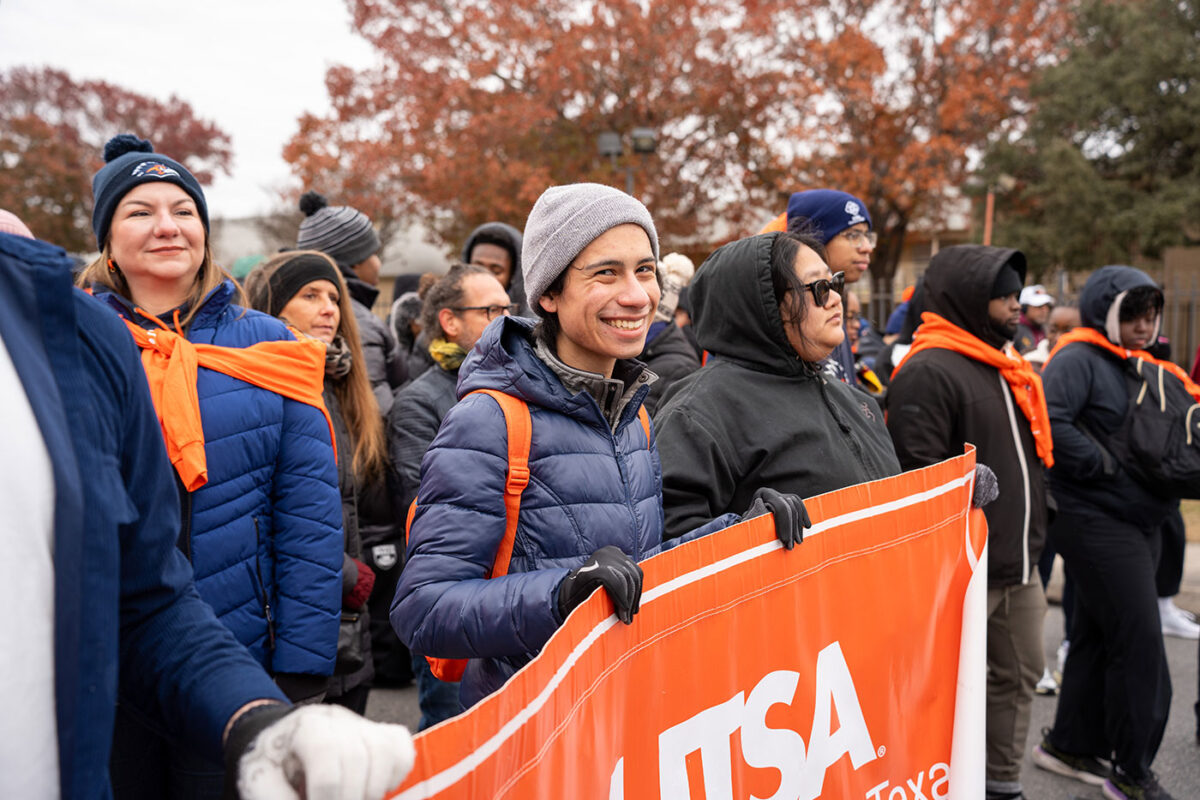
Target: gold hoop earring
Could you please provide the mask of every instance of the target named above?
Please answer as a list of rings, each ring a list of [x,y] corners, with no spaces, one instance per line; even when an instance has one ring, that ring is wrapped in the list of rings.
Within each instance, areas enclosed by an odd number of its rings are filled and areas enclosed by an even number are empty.
[[[107,268],[110,273],[117,273],[117,268],[112,259],[110,257],[107,261]]]

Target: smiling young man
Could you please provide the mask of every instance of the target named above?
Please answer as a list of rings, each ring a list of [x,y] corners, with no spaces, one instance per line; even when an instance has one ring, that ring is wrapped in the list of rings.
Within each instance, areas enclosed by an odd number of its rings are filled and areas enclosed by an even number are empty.
[[[537,653],[570,612],[599,587],[607,592],[621,621],[630,622],[639,605],[642,574],[636,562],[662,550],[663,521],[659,460],[650,423],[640,408],[653,376],[637,361],[660,297],[656,274],[658,239],[649,212],[639,201],[615,189],[593,183],[550,187],[537,201],[525,226],[522,265],[528,303],[542,319],[503,317],[492,322],[460,368],[457,405],[450,409],[424,459],[405,566],[392,608],[392,625],[414,654],[470,659],[460,685],[462,705],[470,706],[499,687]],[[497,398],[474,391],[492,390],[520,401],[530,412],[529,482],[523,491],[509,570],[502,580],[486,580],[508,523],[504,497],[508,456],[505,415]],[[726,514],[679,539],[685,542],[739,520]],[[777,535],[798,541],[798,529],[777,519]]]
[[[988,800],[1023,799],[1020,776],[1034,687],[1043,670],[1042,627],[1046,605],[1042,586],[1035,570],[1046,536],[1047,511],[1043,469],[1053,464],[1049,419],[1040,379],[1012,346],[1020,311],[1018,300],[1026,269],[1025,255],[1013,249],[963,245],[944,248],[933,258],[923,280],[926,313],[909,352],[893,373],[887,398],[889,428],[901,466],[910,471],[961,454],[967,441],[977,446],[977,462],[992,468],[998,482],[999,499],[983,507],[989,530],[987,661],[986,787]]]

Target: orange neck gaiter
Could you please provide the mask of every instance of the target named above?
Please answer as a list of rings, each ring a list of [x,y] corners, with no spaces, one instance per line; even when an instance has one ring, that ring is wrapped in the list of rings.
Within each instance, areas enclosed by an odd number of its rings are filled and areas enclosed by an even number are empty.
[[[1077,327],[1061,336],[1045,362],[1044,370],[1054,356],[1066,345],[1075,342],[1084,342],[1105,350],[1123,359],[1137,358],[1163,368],[1180,379],[1191,396],[1200,402],[1200,388],[1183,369],[1174,363],[1157,359],[1144,350],[1130,350],[1114,344],[1098,331],[1087,327]]]
[[[199,367],[215,370],[261,388],[320,409],[329,425],[332,443],[334,433],[332,421],[323,400],[325,348],[320,341],[312,339],[261,342],[244,349],[194,343],[164,326],[148,331],[129,320],[124,320],[141,352],[152,400],[161,426],[169,457],[188,492],[204,487],[208,479],[204,437],[196,385]]]
[[[896,368],[895,373],[916,353],[929,349],[946,349],[996,368],[1009,385],[1016,403],[1030,424],[1038,456],[1047,468],[1053,466],[1053,446],[1048,414],[1042,382],[1030,363],[1018,354],[1006,352],[993,347],[937,314],[925,311],[922,315],[922,324],[915,334],[911,348]]]

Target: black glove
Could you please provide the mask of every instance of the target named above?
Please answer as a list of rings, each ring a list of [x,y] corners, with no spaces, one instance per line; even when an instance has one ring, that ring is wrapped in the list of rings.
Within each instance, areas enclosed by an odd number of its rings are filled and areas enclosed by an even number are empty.
[[[597,550],[583,566],[568,573],[559,586],[558,595],[558,608],[563,618],[588,598],[594,589],[601,586],[606,590],[615,605],[618,618],[628,625],[639,608],[644,571],[618,547],[610,545]]]
[[[769,513],[774,514],[775,533],[785,549],[790,550],[794,545],[803,541],[803,529],[813,526],[811,520],[801,497],[794,494],[783,494],[773,489],[764,487],[756,491],[749,509],[742,515],[741,522]]]
[[[273,724],[294,710],[293,706],[272,701],[245,711],[234,721],[227,734],[224,744],[224,756],[225,774],[222,800],[236,800],[240,797],[236,786],[240,759],[261,731]]]
[[[973,497],[973,508],[983,508],[997,499],[999,494],[998,481],[994,472],[985,464],[977,462],[975,469],[975,487]]]
[[[323,700],[328,687],[329,680],[327,676],[308,674],[279,672],[274,675],[275,683],[293,704],[318,703]]]

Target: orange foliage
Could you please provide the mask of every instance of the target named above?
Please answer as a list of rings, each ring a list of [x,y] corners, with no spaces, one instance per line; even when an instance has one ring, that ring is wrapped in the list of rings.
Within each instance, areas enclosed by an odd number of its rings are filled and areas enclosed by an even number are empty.
[[[103,163],[103,145],[116,133],[131,132],[151,140],[157,150],[183,162],[202,184],[211,181],[214,171],[228,172],[233,154],[229,136],[213,124],[197,118],[189,104],[172,95],[165,103],[100,80],[77,81],[61,70],[16,68],[0,76],[0,206],[19,215],[37,236],[78,254],[96,249],[90,218],[92,206],[90,178]]]
[[[822,110],[808,115],[789,132],[810,150],[794,162],[792,188],[835,186],[865,198],[882,238],[872,268],[876,278],[891,279],[908,227],[917,220],[935,227],[942,222],[946,202],[961,185],[986,144],[1019,128],[1029,107],[1028,88],[1034,73],[1057,57],[1070,21],[1066,0],[895,0],[891,2],[859,3],[826,11],[809,45],[822,94],[811,105]]]
[[[1052,52],[1063,22],[1065,0],[881,0],[831,4],[818,0],[508,0],[348,0],[357,30],[376,48],[380,66],[361,73],[334,67],[326,78],[334,109],[328,117],[304,116],[284,153],[305,185],[363,210],[384,224],[410,216],[422,219],[453,246],[478,222],[502,219],[520,227],[535,199],[549,184],[591,180],[624,187],[626,167],[634,171],[635,192],[651,209],[667,244],[699,250],[756,230],[782,207],[791,191],[818,186],[842,187],[866,198],[885,238],[900,237],[913,217],[937,213],[939,199],[965,176],[969,155],[1021,112],[1030,73]],[[628,133],[637,126],[656,129],[659,144],[653,156],[624,154],[616,166],[597,155],[596,136],[605,131]]]

